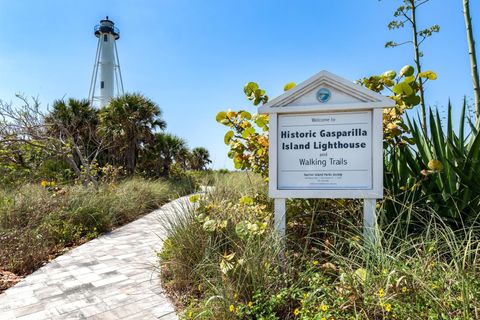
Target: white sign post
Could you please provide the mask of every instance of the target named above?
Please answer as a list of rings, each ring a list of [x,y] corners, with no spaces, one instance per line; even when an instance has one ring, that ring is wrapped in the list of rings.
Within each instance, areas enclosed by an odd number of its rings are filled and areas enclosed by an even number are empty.
[[[285,198],[357,198],[364,199],[364,240],[374,240],[376,236],[376,199],[383,197],[383,141],[382,108],[393,107],[394,103],[391,99],[325,71],[321,72],[259,108],[259,112],[270,114],[269,140],[269,196],[275,199],[275,225],[281,236],[285,236]]]

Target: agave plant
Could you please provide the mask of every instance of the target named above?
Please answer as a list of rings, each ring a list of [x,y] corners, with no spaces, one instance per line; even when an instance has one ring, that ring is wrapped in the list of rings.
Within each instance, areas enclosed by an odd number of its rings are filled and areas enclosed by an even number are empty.
[[[407,123],[412,136],[413,146],[406,146],[402,148],[391,148],[385,158],[386,176],[386,186],[390,194],[395,196],[398,203],[392,201],[385,207],[390,218],[402,210],[398,205],[399,202],[403,207],[407,201],[418,207],[427,206],[434,209],[448,224],[459,227],[474,223],[480,218],[480,136],[477,128],[471,119],[466,116],[466,102],[465,99],[462,108],[458,134],[454,130],[451,103],[448,104],[448,113],[446,121],[446,129],[443,125],[438,111],[429,110],[429,120],[428,137],[422,130],[418,119],[412,119],[407,116]],[[467,131],[466,120],[470,129]]]

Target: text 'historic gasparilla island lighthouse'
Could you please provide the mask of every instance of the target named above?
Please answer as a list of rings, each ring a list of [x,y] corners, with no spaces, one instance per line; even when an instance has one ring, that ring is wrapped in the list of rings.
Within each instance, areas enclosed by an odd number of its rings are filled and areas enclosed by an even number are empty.
[[[278,180],[279,189],[372,189],[372,120],[371,111],[355,111],[353,112],[331,113],[316,113],[300,115],[281,115],[278,119],[278,169],[280,173]]]
[[[117,50],[116,42],[120,37],[120,30],[114,26],[114,22],[107,17],[99,22],[101,23],[95,26],[94,33],[98,40],[95,62],[89,92],[89,100],[91,104],[100,107],[107,105],[111,99],[124,93],[123,84]]]

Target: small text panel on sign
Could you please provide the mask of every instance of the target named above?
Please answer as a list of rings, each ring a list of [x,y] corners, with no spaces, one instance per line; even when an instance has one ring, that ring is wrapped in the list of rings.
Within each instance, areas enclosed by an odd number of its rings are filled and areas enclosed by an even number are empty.
[[[373,188],[372,173],[372,111],[365,111],[301,114],[283,114],[278,116],[278,141],[277,145],[278,173],[277,186],[278,190],[369,190]]]

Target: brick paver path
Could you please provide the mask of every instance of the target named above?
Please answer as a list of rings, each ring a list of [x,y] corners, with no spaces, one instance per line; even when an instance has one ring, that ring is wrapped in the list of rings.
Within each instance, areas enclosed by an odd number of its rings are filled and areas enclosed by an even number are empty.
[[[142,218],[78,247],[55,259],[0,295],[0,320],[17,319],[28,320],[59,319],[63,320],[72,319],[137,319],[141,320],[158,319],[169,320],[178,319],[170,302],[163,293],[159,282],[157,252],[161,248],[165,233],[162,227],[161,217],[174,213],[176,207],[188,205],[188,197],[183,197],[168,204]]]

